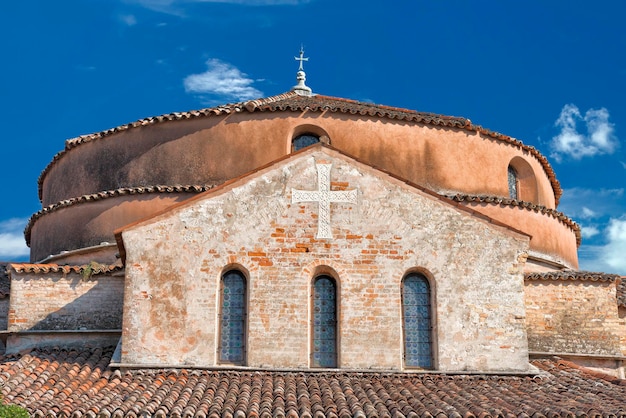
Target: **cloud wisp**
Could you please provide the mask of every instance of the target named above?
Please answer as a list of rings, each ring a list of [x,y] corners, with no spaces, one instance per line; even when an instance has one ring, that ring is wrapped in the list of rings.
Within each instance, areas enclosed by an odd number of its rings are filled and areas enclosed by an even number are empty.
[[[242,72],[234,66],[218,59],[213,58],[206,61],[207,69],[204,73],[188,75],[183,81],[186,92],[195,94],[201,97],[203,101],[209,104],[233,100],[241,101],[253,99],[264,95],[261,91],[252,86],[255,81]]]
[[[182,17],[186,15],[183,11],[186,4],[203,3],[217,3],[238,5],[247,6],[295,6],[308,3],[313,0],[124,0],[128,3],[132,3],[137,4],[147,9],[159,12]]]
[[[562,161],[563,157],[568,157],[579,160],[585,157],[592,157],[597,155],[613,153],[620,144],[614,134],[614,125],[609,122],[609,111],[604,108],[587,110],[583,116],[578,107],[573,104],[567,104],[562,109],[559,117],[555,123],[556,127],[560,128],[560,132],[557,136],[553,137],[550,145],[552,150],[551,156],[558,162]],[[578,127],[582,124],[586,125],[586,133],[580,133]]]
[[[606,264],[620,272],[622,274],[626,274],[626,216],[619,219],[611,219],[606,231],[607,233],[608,242],[604,249],[604,253],[603,258]]]
[[[28,219],[17,218],[13,218],[0,222],[0,260],[7,261],[12,261],[17,258],[24,259],[29,255],[29,249],[26,244],[23,233],[23,231],[27,223]]]

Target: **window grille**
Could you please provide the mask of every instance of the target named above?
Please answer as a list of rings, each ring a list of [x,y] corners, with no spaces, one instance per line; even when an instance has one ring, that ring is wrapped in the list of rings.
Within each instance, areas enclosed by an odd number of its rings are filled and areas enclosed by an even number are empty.
[[[336,287],[333,279],[328,276],[320,276],[315,279],[313,293],[313,338],[312,363],[314,367],[323,367],[328,368],[337,367],[337,312]]]
[[[246,301],[246,286],[245,279],[242,273],[235,270],[231,270],[222,275],[220,333],[219,358],[221,362],[237,364],[243,364],[245,359],[245,331],[247,310]]]
[[[402,296],[404,331],[404,349],[405,365],[409,367],[432,368],[432,332],[431,301],[430,288],[427,278],[420,274],[410,274],[403,280],[402,292]]]

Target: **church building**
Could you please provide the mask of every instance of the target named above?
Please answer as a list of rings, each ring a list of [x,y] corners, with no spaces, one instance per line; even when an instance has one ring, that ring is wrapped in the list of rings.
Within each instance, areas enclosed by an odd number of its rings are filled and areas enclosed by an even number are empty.
[[[8,263],[0,280],[0,322],[3,355],[0,361],[0,391],[4,401],[24,406],[33,417],[349,417],[626,416],[626,288],[618,274],[579,271],[577,249],[581,242],[580,226],[557,209],[562,191],[551,164],[537,149],[458,117],[433,114],[316,94],[307,86],[301,50],[296,85],[286,93],[250,101],[154,117],[70,140],[41,173],[38,184],[42,209],[32,216],[24,233],[31,251],[29,263]]]

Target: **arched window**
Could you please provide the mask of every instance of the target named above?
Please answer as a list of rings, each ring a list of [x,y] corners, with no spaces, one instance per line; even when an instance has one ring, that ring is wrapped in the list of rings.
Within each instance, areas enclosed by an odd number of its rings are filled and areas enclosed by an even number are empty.
[[[433,368],[432,337],[432,326],[430,286],[426,277],[421,274],[415,273],[411,273],[404,278],[402,286],[402,300],[404,335],[404,356],[405,366],[410,367],[429,368]]]
[[[336,286],[333,278],[327,275],[322,275],[315,278],[313,289],[313,302],[312,363],[313,367],[324,367],[328,368],[337,367],[337,311]]]
[[[246,342],[245,336],[247,312],[246,293],[246,280],[244,276],[240,271],[234,270],[230,270],[223,274],[221,282],[221,301],[220,324],[219,357],[219,362],[234,364],[245,364]]]
[[[509,197],[512,199],[519,200],[519,177],[517,171],[510,164],[508,167],[508,183]]]
[[[292,140],[292,151],[294,152],[320,142],[319,136],[310,133],[306,133],[298,136]]]

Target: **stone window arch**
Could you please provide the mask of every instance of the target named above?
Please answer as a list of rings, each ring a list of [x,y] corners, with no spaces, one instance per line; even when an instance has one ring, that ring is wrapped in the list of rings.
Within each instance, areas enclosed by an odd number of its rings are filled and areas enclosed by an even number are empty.
[[[531,202],[536,204],[540,204],[538,196],[538,189],[536,177],[533,169],[529,163],[522,157],[514,157],[510,162],[507,168],[508,195],[510,199],[521,200]]]
[[[338,309],[337,284],[334,278],[327,274],[322,274],[315,277],[312,288],[312,332],[311,363],[312,367],[331,368],[337,367],[338,363]]]
[[[432,369],[434,366],[433,321],[432,296],[430,282],[426,276],[418,272],[410,272],[402,280],[401,291],[403,330],[403,350],[405,367],[415,368]]]
[[[220,281],[220,308],[219,327],[218,354],[219,362],[222,363],[244,365],[246,361],[246,338],[247,316],[247,296],[246,291],[247,283],[245,275],[239,269],[230,269],[223,274]]]

